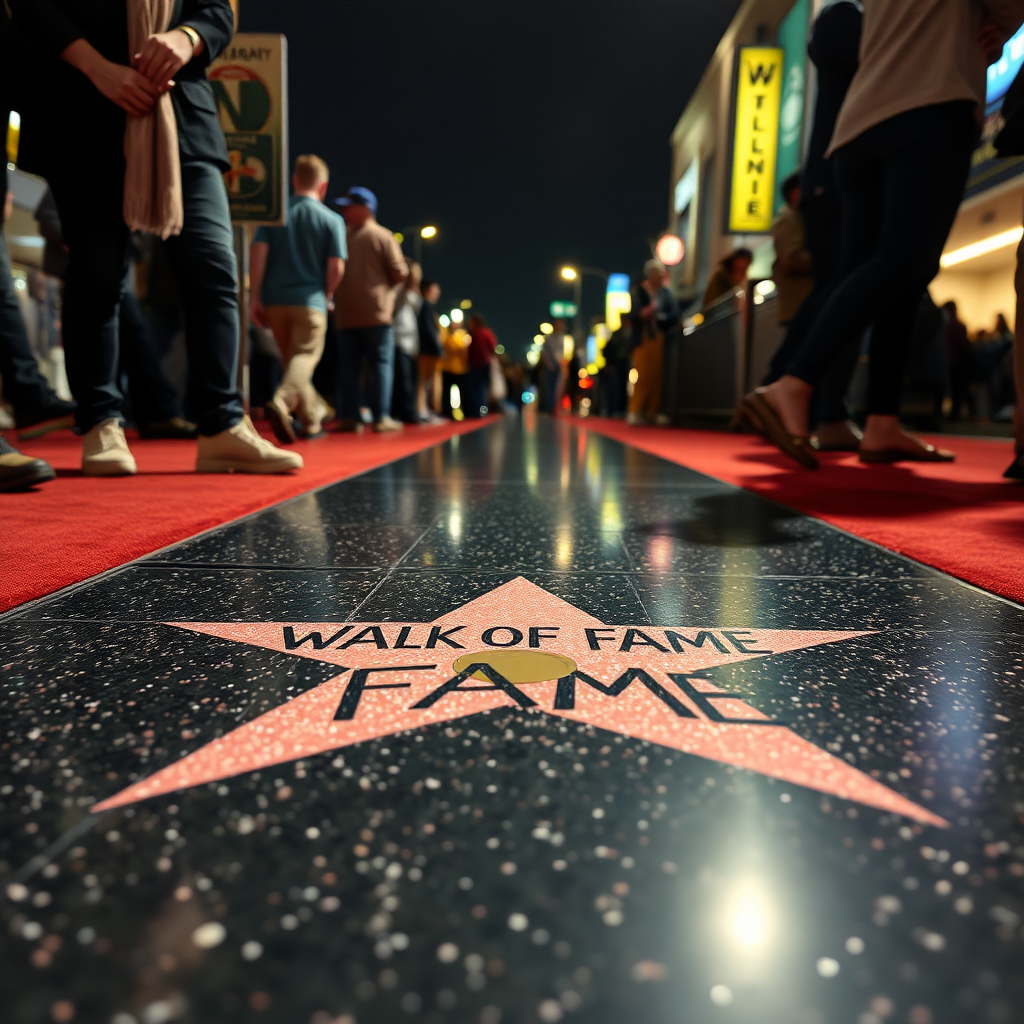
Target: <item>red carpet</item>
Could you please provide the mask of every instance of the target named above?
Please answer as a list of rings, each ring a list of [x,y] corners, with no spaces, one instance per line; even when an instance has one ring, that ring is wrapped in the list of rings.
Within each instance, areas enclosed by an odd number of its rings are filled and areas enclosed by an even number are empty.
[[[234,519],[317,487],[370,470],[481,426],[488,420],[407,428],[399,434],[335,434],[295,445],[305,460],[304,470],[289,476],[194,474],[195,442],[131,440],[140,475],[108,480],[80,476],[80,440],[68,431],[18,445],[23,452],[46,459],[58,471],[58,479],[28,493],[0,495],[0,612],[54,591]]]
[[[1024,602],[1024,485],[1001,480],[1001,475],[1012,459],[1012,444],[1001,439],[929,438],[958,454],[953,464],[905,464],[894,466],[864,466],[851,454],[826,454],[818,472],[802,470],[756,436],[688,430],[628,427],[621,422],[589,418],[578,422],[587,429],[749,490],[997,594]]]

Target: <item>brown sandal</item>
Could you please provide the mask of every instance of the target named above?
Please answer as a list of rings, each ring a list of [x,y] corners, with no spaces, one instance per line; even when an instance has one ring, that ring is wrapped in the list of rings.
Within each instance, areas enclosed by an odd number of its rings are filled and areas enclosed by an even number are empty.
[[[763,396],[763,389],[759,388],[744,397],[742,404],[749,414],[760,422],[766,433],[767,438],[781,451],[795,460],[806,469],[818,469],[819,463],[811,447],[809,438],[790,435],[774,410]]]

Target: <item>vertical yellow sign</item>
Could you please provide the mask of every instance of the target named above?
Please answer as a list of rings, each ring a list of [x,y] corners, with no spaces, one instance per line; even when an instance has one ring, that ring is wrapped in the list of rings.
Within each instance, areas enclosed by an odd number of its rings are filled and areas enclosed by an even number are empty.
[[[734,148],[729,230],[735,233],[764,233],[771,229],[773,216],[775,180],[784,51],[779,48],[748,47],[739,50],[739,70],[736,99]]]

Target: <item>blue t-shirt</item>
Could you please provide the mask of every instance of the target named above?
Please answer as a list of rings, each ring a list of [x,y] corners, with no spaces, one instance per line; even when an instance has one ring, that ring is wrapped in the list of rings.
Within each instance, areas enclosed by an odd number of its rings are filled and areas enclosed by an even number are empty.
[[[269,243],[266,271],[262,287],[262,298],[265,306],[302,306],[326,313],[325,277],[328,258],[347,258],[346,231],[343,218],[317,200],[307,196],[291,196],[289,205],[287,225],[280,227],[259,226],[253,242]]]

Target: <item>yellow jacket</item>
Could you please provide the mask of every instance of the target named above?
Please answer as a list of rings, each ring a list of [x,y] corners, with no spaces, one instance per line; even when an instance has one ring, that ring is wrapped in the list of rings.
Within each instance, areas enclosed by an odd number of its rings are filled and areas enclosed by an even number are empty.
[[[460,327],[441,328],[441,343],[443,354],[439,364],[442,371],[460,375],[468,373],[468,350],[471,340],[467,331]]]

